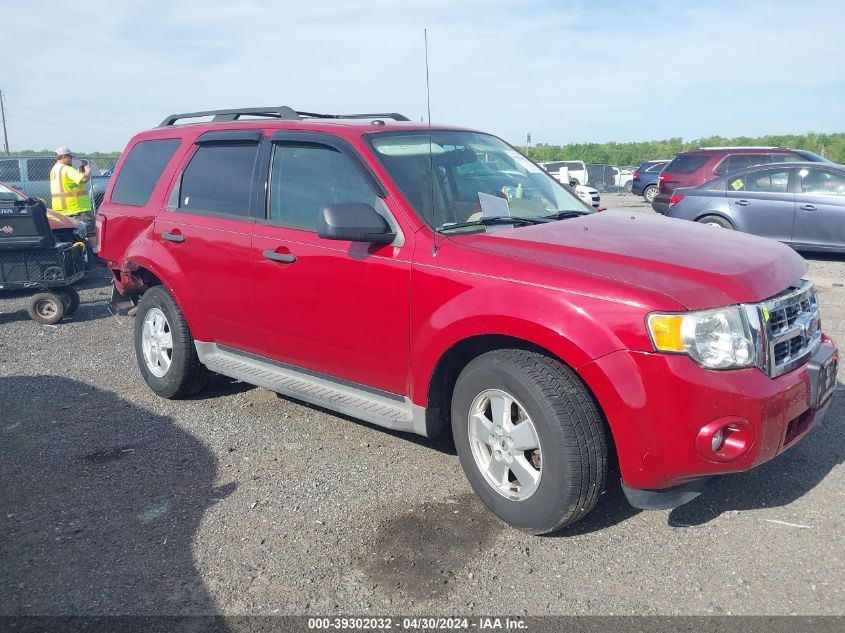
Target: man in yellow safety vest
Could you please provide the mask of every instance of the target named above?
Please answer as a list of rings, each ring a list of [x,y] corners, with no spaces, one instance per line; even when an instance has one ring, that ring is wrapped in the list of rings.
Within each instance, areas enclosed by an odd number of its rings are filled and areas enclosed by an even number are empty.
[[[72,152],[66,147],[62,146],[56,150],[57,160],[50,173],[50,181],[52,201],[51,203],[52,209],[68,216],[72,216],[86,224],[89,229],[93,229],[94,220],[92,210],[92,203],[85,184],[91,179],[91,166],[84,161],[79,171],[72,166]]]

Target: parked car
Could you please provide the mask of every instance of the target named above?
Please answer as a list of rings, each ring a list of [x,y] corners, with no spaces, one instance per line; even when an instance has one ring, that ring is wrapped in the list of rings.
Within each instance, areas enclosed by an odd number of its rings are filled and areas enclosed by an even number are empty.
[[[599,191],[590,186],[584,185],[577,185],[572,187],[578,197],[585,203],[597,209],[601,208],[601,197]]]
[[[51,170],[56,161],[55,154],[50,156],[0,157],[0,180],[7,183],[23,192],[28,196],[41,199],[49,203],[51,198],[49,176]],[[92,171],[92,177],[89,183],[88,190],[93,196],[92,200],[97,207],[101,203],[108,183],[108,177],[102,175],[97,165],[89,160]],[[73,166],[79,169],[81,160],[85,160],[84,157],[73,156]]]
[[[543,170],[497,137],[479,132],[414,123],[399,114],[320,115],[283,108],[211,111],[168,116],[159,127],[134,136],[121,156],[97,219],[101,251],[114,275],[114,301],[120,306],[137,305],[134,348],[142,377],[153,392],[169,399],[199,393],[212,371],[387,428],[432,436],[449,429],[468,480],[486,506],[506,523],[532,533],[548,533],[583,518],[594,507],[617,465],[625,495],[638,508],[671,508],[695,498],[712,476],[749,470],[795,445],[826,414],[836,382],[837,348],[820,330],[819,302],[801,256],[773,240],[652,216],[593,212]],[[213,122],[182,125],[199,117],[214,117]]]
[[[769,163],[809,161],[814,162],[829,162],[824,158],[808,151],[773,147],[711,147],[677,154],[658,176],[658,193],[652,203],[653,209],[659,213],[665,213],[668,209],[671,195],[676,187],[692,187],[706,182],[714,178],[752,165]]]
[[[562,169],[565,169],[567,174],[565,182],[575,185],[585,185],[589,184],[589,176],[586,164],[582,161],[554,161],[550,162],[543,162],[539,164],[562,182],[560,174]]]
[[[631,193],[642,196],[647,203],[652,203],[658,192],[658,178],[659,174],[670,161],[665,159],[660,160],[653,160],[644,162],[634,173],[631,185]]]
[[[80,241],[85,242],[89,238],[85,224],[71,217],[64,216],[64,215],[48,208],[47,211],[47,216],[50,228],[55,236],[57,242],[75,242]],[[6,183],[0,181],[0,205],[4,202],[23,201],[29,198],[25,194]],[[89,237],[93,239],[94,235]]]
[[[737,230],[775,239],[801,250],[845,252],[845,167],[840,165],[805,162],[751,167],[735,172],[694,188],[676,188],[671,197],[667,216],[690,220],[718,227]]]

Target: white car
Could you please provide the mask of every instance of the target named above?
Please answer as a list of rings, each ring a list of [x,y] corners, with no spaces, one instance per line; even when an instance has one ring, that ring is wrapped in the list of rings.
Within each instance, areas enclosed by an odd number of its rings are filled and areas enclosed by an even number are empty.
[[[554,161],[552,162],[543,162],[539,164],[554,177],[564,184],[569,184],[574,181],[575,185],[584,185],[588,184],[588,174],[586,164],[582,161]]]
[[[585,185],[575,185],[574,190],[580,199],[587,204],[595,208],[599,208],[600,204],[600,193],[595,188]]]

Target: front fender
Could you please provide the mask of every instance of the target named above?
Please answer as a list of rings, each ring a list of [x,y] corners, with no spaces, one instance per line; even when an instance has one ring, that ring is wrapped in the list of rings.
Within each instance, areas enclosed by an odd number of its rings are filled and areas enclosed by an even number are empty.
[[[522,340],[547,350],[576,370],[595,359],[614,351],[648,344],[643,325],[645,314],[642,308],[614,301],[498,279],[473,276],[472,285],[452,283],[441,278],[436,280],[417,275],[413,282],[411,356],[413,360],[410,390],[412,401],[422,406],[426,405],[430,381],[438,362],[452,347],[469,338],[486,335],[502,335]]]

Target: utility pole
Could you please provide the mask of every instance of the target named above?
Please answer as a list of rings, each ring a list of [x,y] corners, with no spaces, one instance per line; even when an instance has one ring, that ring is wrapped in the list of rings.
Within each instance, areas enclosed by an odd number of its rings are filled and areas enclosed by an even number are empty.
[[[7,134],[6,123],[5,111],[2,94],[2,91],[0,91],[0,115],[2,115],[2,123],[4,139],[4,147],[6,155],[10,154],[8,142],[8,138]]]

